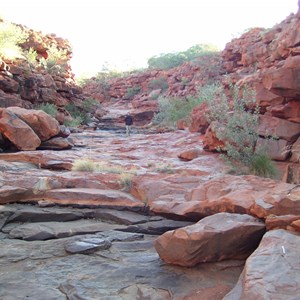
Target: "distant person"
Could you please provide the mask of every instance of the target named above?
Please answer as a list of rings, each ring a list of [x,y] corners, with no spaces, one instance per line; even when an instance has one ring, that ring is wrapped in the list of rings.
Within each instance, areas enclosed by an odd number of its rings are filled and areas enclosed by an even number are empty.
[[[126,133],[127,136],[130,136],[131,132],[131,127],[133,123],[133,119],[131,115],[126,115],[125,117]]]

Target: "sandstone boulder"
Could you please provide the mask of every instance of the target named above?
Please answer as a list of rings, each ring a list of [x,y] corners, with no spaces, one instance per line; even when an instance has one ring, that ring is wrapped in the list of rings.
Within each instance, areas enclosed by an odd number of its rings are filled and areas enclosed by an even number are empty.
[[[200,156],[200,152],[201,153],[199,149],[190,149],[185,151],[184,151],[179,154],[178,156],[181,160],[186,161],[190,161]]]
[[[7,109],[0,109],[0,131],[17,149],[22,150],[34,150],[41,144],[41,140],[31,127],[29,126],[23,121],[15,114],[11,111]]]
[[[165,233],[155,240],[155,247],[161,259],[170,264],[174,264],[182,266],[191,267],[203,262],[212,262],[230,259],[243,259],[248,256],[257,246],[265,231],[265,224],[254,217],[246,215],[223,213],[219,213],[201,220],[196,224]]]
[[[16,107],[10,107],[6,110],[8,110],[16,115],[27,124],[31,127],[40,139],[41,141],[45,141],[52,137],[56,135],[60,132],[60,129],[58,121],[43,111],[41,110],[27,110],[22,108]]]
[[[299,299],[300,291],[300,269],[299,260],[300,238],[299,234],[294,233],[280,229],[281,230],[272,230],[265,234],[257,250],[247,259],[245,267],[235,288],[222,299],[226,300],[247,299],[283,299],[294,300]]]

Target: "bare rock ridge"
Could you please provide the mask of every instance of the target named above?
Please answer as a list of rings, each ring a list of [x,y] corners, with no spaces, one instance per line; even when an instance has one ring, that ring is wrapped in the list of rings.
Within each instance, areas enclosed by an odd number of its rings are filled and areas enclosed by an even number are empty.
[[[13,62],[1,60],[0,79],[0,203],[0,299],[18,299],[121,299],[179,300],[196,299],[236,300],[241,299],[278,299],[297,300],[300,293],[300,267],[299,263],[300,229],[299,144],[300,128],[299,45],[299,11],[269,30],[255,28],[229,43],[219,56],[212,57],[212,61],[188,63],[168,71],[152,70],[112,80],[104,87],[95,79],[82,89],[76,86],[69,65],[59,76],[35,69],[30,71],[24,64],[24,60]],[[259,132],[262,139],[267,131],[277,136],[270,153],[281,169],[281,178],[271,179],[248,175],[238,176],[228,174],[226,166],[218,154],[204,150],[208,146],[213,150],[218,142],[204,117],[205,106],[195,107],[190,127],[183,122],[178,122],[178,128],[184,130],[166,131],[151,127],[150,122],[157,109],[157,96],[186,96],[196,94],[198,86],[215,79],[220,80],[224,86],[247,83],[255,89],[261,110]],[[80,106],[85,97],[92,97],[102,103],[101,111],[94,111],[94,129],[103,124],[114,126],[119,130],[71,130],[62,125],[61,116],[54,118],[35,108],[37,103],[53,103],[63,111],[67,103]],[[47,57],[51,42],[65,51],[70,59],[72,52],[68,42],[53,35],[44,35],[23,27],[28,33],[29,39],[22,47],[35,49],[39,57]],[[89,158],[98,167],[93,171],[77,171],[72,168],[75,160]],[[122,117],[127,112],[133,113],[135,120],[132,136],[126,137]],[[130,96],[128,89],[138,87]]]

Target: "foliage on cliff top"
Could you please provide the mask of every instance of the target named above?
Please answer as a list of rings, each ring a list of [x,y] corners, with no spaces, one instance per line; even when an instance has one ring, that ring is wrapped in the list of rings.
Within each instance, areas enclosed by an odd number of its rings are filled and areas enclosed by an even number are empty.
[[[148,60],[148,64],[149,68],[156,69],[170,69],[178,66],[184,63],[185,62],[191,61],[197,58],[207,54],[210,53],[214,53],[218,52],[218,50],[215,46],[207,44],[199,44],[191,47],[185,51],[170,53],[157,55],[152,57]]]

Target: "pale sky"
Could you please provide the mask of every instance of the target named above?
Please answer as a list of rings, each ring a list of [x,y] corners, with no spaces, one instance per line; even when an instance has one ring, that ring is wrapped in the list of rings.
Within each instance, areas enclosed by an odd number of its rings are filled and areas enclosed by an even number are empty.
[[[105,61],[119,69],[147,67],[147,59],[155,55],[172,52],[183,51],[196,44],[207,43],[213,44],[223,50],[226,43],[247,29],[257,26],[267,28],[271,27],[285,19],[291,13],[297,13],[297,0],[72,0],[53,0],[49,1],[37,0],[0,0],[0,15],[8,20],[45,33],[54,33],[58,36],[69,40],[73,48],[73,57],[71,62],[74,73],[78,76],[83,73],[91,75],[100,72]]]

